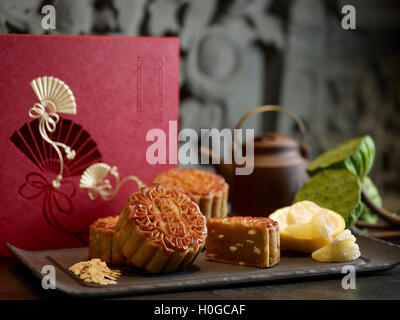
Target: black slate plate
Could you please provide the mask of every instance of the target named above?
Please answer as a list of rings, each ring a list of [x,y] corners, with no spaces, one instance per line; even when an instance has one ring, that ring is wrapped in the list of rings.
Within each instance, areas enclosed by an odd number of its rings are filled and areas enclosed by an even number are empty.
[[[362,253],[361,257],[353,262],[341,263],[320,263],[312,260],[310,256],[283,255],[279,264],[272,268],[264,269],[220,263],[209,261],[202,252],[197,259],[194,265],[187,271],[169,274],[151,275],[134,268],[119,268],[122,272],[122,276],[118,280],[118,284],[114,285],[102,286],[90,283],[85,283],[67,270],[73,264],[80,261],[87,260],[87,248],[66,249],[41,251],[25,251],[6,243],[6,247],[36,275],[41,279],[42,275],[41,270],[44,265],[54,265],[56,272],[56,283],[57,289],[69,294],[82,297],[90,297],[124,295],[134,295],[210,288],[225,287],[229,285],[250,285],[256,283],[278,282],[284,280],[294,280],[302,278],[311,278],[330,275],[341,275],[343,265],[353,265],[358,273],[388,270],[400,263],[400,246],[395,245],[363,235],[357,235],[357,242]]]

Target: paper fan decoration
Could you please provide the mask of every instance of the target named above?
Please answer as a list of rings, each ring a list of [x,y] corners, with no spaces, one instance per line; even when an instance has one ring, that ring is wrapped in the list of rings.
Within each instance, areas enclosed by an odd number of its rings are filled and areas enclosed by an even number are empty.
[[[50,139],[49,134],[55,132],[60,119],[59,113],[70,114],[76,114],[76,103],[72,92],[68,86],[62,81],[53,77],[44,76],[34,79],[30,84],[35,94],[38,98],[40,102],[35,104],[30,108],[28,113],[31,118],[35,119],[39,119],[39,132],[42,138],[53,147],[57,153],[59,160],[59,173],[56,178],[52,183],[54,188],[59,188],[63,177],[64,161],[62,153],[63,149],[68,160],[74,159],[76,152],[68,145],[61,142]]]
[[[110,166],[104,163],[97,163],[93,165],[89,167],[88,167],[82,175],[80,181],[80,187],[83,188],[93,188],[100,184],[101,183],[103,183],[105,179],[111,170]]]
[[[90,199],[93,200],[100,196],[104,200],[109,200],[113,199],[122,185],[129,180],[132,180],[136,182],[139,188],[140,188],[146,185],[137,177],[133,175],[125,177],[124,179],[120,181],[118,170],[119,169],[115,166],[112,167],[105,163],[95,163],[86,169],[81,176],[80,183],[80,188],[84,189],[88,189],[88,194]],[[115,188],[112,187],[110,180],[105,178],[110,174],[115,178],[116,182]]]
[[[68,85],[61,80],[50,76],[44,76],[32,80],[30,84],[35,94],[43,106],[49,108],[53,112],[67,114],[71,114],[75,115],[77,111],[76,101],[73,94]]]
[[[88,132],[82,128],[82,126],[73,122],[72,120],[60,118],[59,122],[55,131],[49,134],[49,138],[63,144],[70,146],[71,149],[75,150],[75,156],[73,159],[63,158],[64,165],[63,172],[64,177],[81,175],[84,170],[92,164],[101,161],[101,155],[97,145]],[[53,146],[45,141],[42,137],[40,131],[40,121],[36,119],[24,125],[12,134],[10,140],[33,164],[41,170],[58,174],[60,167],[60,160],[59,155]]]

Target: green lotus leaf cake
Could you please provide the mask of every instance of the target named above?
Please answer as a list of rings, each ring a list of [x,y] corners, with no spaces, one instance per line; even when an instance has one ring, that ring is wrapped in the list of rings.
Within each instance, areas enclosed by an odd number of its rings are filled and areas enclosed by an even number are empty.
[[[320,206],[334,211],[342,215],[346,222],[346,226],[349,226],[357,221],[363,210],[364,205],[361,201],[361,186],[359,178],[353,173],[346,169],[340,169],[334,168],[321,171],[310,178],[298,192],[295,197],[294,203],[295,202],[306,200],[312,201]]]
[[[341,168],[346,169],[352,172],[362,179],[368,174],[372,167],[375,155],[375,145],[373,139],[368,135],[346,141],[340,144],[333,149],[326,151],[313,161],[312,161],[307,169],[308,173],[312,176],[321,171],[330,168]]]

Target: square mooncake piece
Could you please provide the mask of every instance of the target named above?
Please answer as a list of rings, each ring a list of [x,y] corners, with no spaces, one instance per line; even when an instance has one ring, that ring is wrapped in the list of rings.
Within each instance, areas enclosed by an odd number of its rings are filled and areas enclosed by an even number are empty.
[[[280,259],[280,244],[279,227],[277,222],[267,218],[261,217],[237,217],[214,218],[207,220],[208,235],[206,241],[206,256],[211,260],[226,263],[253,266],[262,268],[271,267],[277,264]]]

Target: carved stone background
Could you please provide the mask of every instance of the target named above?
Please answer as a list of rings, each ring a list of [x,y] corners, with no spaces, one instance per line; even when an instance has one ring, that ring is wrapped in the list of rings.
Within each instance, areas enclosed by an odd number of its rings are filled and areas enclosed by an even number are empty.
[[[383,193],[385,206],[394,210],[400,210],[400,92],[399,7],[395,0],[355,0],[349,1],[335,0],[99,0],[0,0],[0,33],[100,34],[113,35],[180,36],[181,45],[181,128],[232,128],[243,113],[261,104],[280,104],[296,112],[306,122],[313,155],[346,139],[368,133],[374,137],[377,149],[376,161],[371,175]],[[296,136],[296,129],[291,121],[273,114],[269,114],[246,121],[246,127],[254,127],[258,131],[276,131]],[[57,15],[57,29],[49,32],[42,29],[40,8],[46,4],[55,5]],[[357,30],[342,30],[340,7],[347,4],[355,5],[357,15]]]

